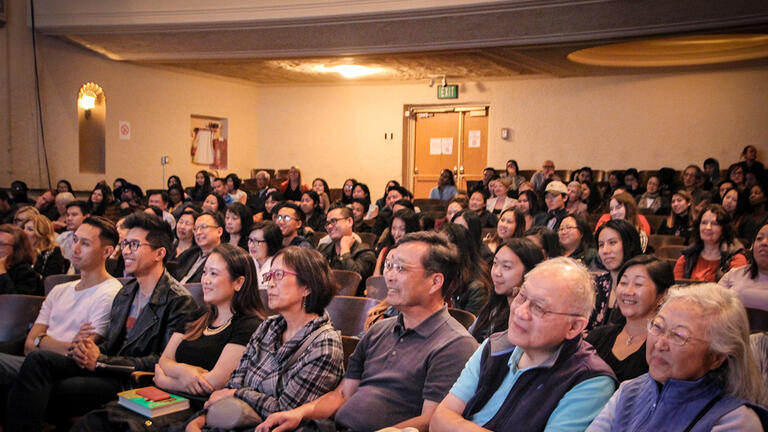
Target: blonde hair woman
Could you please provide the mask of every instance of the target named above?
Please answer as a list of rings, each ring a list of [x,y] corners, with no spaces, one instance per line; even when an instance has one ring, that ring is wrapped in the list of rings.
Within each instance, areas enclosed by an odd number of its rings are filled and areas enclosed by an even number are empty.
[[[25,234],[29,239],[36,256],[34,264],[34,270],[44,278],[50,275],[66,273],[70,265],[69,261],[63,257],[61,250],[55,240],[55,232],[52,224],[47,217],[38,214],[30,217],[24,224],[22,228]]]

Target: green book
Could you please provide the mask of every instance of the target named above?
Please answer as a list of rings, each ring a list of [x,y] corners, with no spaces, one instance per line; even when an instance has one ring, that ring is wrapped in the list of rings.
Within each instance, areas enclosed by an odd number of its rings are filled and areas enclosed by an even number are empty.
[[[146,393],[147,389],[156,393],[161,391],[153,387],[146,387],[130,390],[118,393],[119,399],[118,404],[147,417],[152,418],[184,410],[189,408],[189,400],[181,396],[175,395],[168,393],[166,399],[153,401],[137,393],[142,391]]]

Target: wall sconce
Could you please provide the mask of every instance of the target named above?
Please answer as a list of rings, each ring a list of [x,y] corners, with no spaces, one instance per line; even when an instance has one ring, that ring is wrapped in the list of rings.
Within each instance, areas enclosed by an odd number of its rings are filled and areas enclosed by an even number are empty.
[[[78,106],[84,110],[84,114],[86,119],[90,118],[91,110],[95,108],[96,104],[102,101],[104,94],[103,90],[99,85],[92,82],[88,82],[82,86],[78,94]]]

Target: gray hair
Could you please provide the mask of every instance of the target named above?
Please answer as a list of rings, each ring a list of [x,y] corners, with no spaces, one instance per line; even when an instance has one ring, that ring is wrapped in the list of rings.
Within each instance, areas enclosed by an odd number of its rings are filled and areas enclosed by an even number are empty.
[[[270,173],[264,170],[261,170],[256,173],[256,177],[259,177],[257,176],[261,175],[265,176],[267,184],[269,184],[271,178]]]
[[[589,319],[595,304],[596,296],[592,277],[584,265],[573,259],[565,257],[557,257],[542,262],[524,276],[526,281],[531,277],[540,273],[554,275],[563,279],[570,290],[571,300],[570,302],[575,309],[574,313]]]
[[[752,353],[749,336],[749,326],[745,308],[735,292],[713,283],[704,283],[685,287],[676,286],[669,290],[662,307],[674,301],[688,302],[702,311],[697,315],[705,324],[705,336],[709,342],[709,347],[712,352],[726,356],[723,366],[724,390],[730,394],[761,405],[766,402],[766,390]]]
[[[69,192],[59,192],[55,197],[55,204],[65,205],[75,200],[75,198],[73,194]]]

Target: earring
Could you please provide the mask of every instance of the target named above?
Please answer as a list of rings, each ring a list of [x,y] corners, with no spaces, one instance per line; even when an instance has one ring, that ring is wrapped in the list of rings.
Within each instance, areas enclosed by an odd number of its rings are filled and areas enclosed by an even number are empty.
[[[304,311],[307,311],[307,299],[308,295],[303,297],[302,308],[303,306]]]

